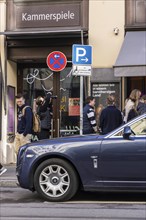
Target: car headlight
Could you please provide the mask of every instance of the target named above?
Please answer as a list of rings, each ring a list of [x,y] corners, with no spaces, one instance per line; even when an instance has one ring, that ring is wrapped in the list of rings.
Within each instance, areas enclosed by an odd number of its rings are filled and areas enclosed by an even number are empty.
[[[55,148],[54,145],[40,145],[42,146],[38,145],[40,146],[33,146],[29,147],[29,149],[30,151],[35,153],[36,154],[40,155],[45,153],[54,151]]]

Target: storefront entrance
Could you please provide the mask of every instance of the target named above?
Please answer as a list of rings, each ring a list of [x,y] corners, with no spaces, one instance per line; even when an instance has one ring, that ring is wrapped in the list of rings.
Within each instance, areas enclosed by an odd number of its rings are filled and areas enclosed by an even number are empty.
[[[44,96],[51,92],[53,96],[53,113],[51,131],[51,137],[55,137],[71,135],[79,134],[79,129],[80,131],[79,124],[80,119],[79,116],[79,106],[80,88],[80,84],[79,77],[72,76],[71,70],[71,66],[68,65],[63,71],[59,72],[53,72],[49,70],[45,64],[26,65],[22,64],[23,65],[18,65],[18,79],[17,92],[23,92],[25,95],[27,104],[31,105],[33,109],[35,108],[34,104],[34,100],[39,96]]]
[[[128,77],[127,80],[127,95],[129,96],[130,94],[133,89],[138,89],[143,93],[141,94],[146,94],[146,77]]]

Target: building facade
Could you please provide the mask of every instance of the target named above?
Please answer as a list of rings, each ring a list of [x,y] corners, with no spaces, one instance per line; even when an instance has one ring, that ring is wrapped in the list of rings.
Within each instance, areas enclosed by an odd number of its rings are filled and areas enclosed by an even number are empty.
[[[0,77],[1,101],[0,106],[1,110],[0,131],[1,138],[0,143],[2,161],[5,163],[15,162],[15,157],[13,147],[13,139],[16,129],[16,116],[15,93],[22,92],[25,94],[27,103],[33,107],[34,99],[40,95],[45,95],[50,92],[57,98],[53,99],[53,113],[51,135],[53,137],[79,134],[80,126],[80,113],[79,109],[80,101],[80,76],[72,76],[72,44],[81,44],[92,45],[93,51],[92,75],[89,77],[84,77],[84,97],[91,94],[96,98],[96,105],[101,103],[105,106],[105,99],[108,94],[115,94],[117,98],[117,104],[121,110],[124,104],[125,99],[133,88],[141,89],[144,94],[146,90],[146,78],[145,73],[146,63],[142,62],[135,65],[134,61],[131,62],[131,48],[125,52],[128,59],[128,63],[124,63],[123,49],[128,36],[128,42],[131,41],[131,33],[133,41],[136,38],[135,33],[139,33],[142,39],[140,48],[144,48],[143,36],[145,36],[146,0],[124,0],[118,1],[100,0],[96,1],[92,0],[44,0],[40,1],[36,0],[8,0],[0,0],[0,50],[1,62]],[[65,69],[59,72],[51,71],[48,67],[46,61],[47,56],[53,51],[60,51],[66,55],[67,59],[67,65]],[[137,47],[132,52],[136,54]],[[141,54],[141,60],[145,55]]]

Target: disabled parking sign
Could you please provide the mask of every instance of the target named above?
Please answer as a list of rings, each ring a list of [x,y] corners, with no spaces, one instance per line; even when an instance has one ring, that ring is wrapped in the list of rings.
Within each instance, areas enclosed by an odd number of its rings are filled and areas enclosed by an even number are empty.
[[[56,71],[57,72],[61,71],[65,68],[67,63],[67,59],[66,57],[62,52],[58,51],[55,51],[51,52],[47,57],[47,61],[46,59],[47,65],[52,71]]]

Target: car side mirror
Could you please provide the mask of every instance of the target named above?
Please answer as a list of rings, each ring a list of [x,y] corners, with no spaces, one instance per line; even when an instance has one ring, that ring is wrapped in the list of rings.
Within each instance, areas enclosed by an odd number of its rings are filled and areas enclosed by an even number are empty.
[[[124,126],[123,138],[125,139],[129,139],[130,135],[133,133],[130,127],[131,126],[126,126],[125,128]]]

